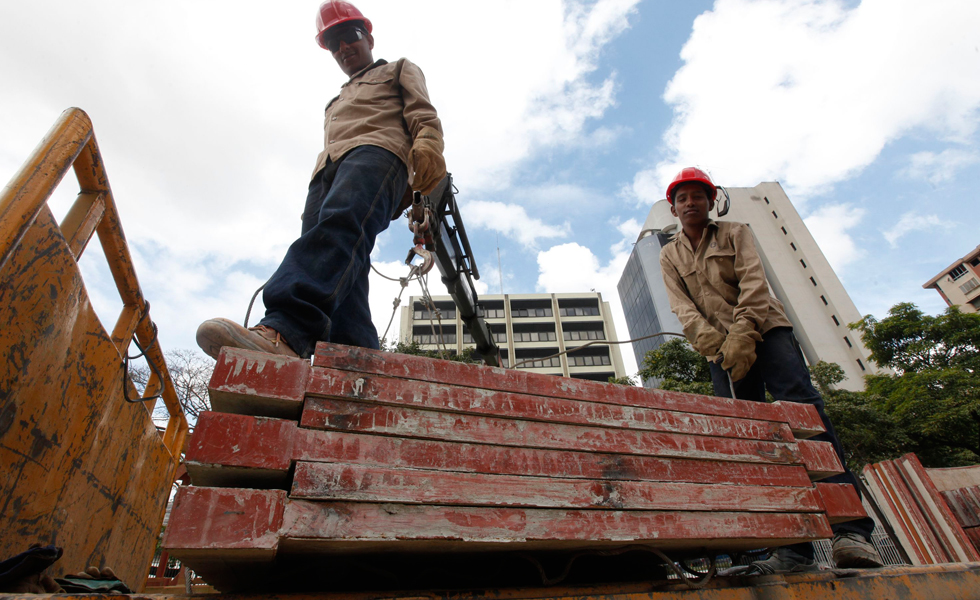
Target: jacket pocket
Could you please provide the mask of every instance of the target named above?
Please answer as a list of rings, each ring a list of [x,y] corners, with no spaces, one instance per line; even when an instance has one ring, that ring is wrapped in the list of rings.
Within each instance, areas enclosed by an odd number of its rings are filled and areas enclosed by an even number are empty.
[[[719,246],[717,247],[708,249],[705,254],[705,268],[707,277],[715,284],[723,283],[730,285],[737,285],[736,280],[737,280],[734,267],[735,261],[735,249],[729,246]]]
[[[359,105],[373,104],[387,102],[396,95],[394,92],[394,75],[390,75],[360,80],[353,84],[353,93],[351,103]]]

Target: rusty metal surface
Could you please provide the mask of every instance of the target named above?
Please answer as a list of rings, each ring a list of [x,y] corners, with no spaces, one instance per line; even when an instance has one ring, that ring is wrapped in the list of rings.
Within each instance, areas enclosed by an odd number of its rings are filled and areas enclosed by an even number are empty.
[[[168,493],[187,434],[187,425],[155,337],[146,302],[139,287],[89,119],[78,109],[67,110],[0,196],[0,428],[0,532],[0,556],[12,556],[34,542],[53,543],[66,549],[58,568],[75,572],[89,565],[110,566],[135,590],[142,586],[158,534]],[[76,260],[97,231],[124,304],[125,336],[112,340],[91,307]],[[151,405],[123,401],[123,358],[134,332],[162,373],[150,381],[148,393],[161,390],[171,417],[162,435],[150,419]],[[82,190],[60,229],[45,202],[72,165]]]

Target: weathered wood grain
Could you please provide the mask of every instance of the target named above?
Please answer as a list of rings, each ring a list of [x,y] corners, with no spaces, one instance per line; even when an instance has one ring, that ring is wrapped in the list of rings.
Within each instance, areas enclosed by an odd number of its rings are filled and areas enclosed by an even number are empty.
[[[586,380],[551,376],[514,369],[495,368],[331,344],[320,342],[313,358],[313,366],[333,369],[491,390],[647,408],[787,423],[799,439],[824,431],[817,412],[812,406],[795,404],[788,409],[783,405],[792,403],[770,404],[600,383]]]
[[[809,475],[814,481],[844,472],[843,467],[831,443],[811,440],[799,440],[796,444]]]
[[[315,368],[306,391],[309,395],[338,399],[344,399],[433,410],[532,420],[543,422],[588,425],[724,437],[790,442],[795,440],[786,423],[680,412],[560,398],[554,398],[371,375],[325,368]]]
[[[867,514],[853,485],[818,482],[813,485],[824,513],[831,524],[835,524],[866,517]]]
[[[648,544],[665,549],[684,547],[726,548],[785,543],[831,537],[832,531],[821,514],[791,513],[583,510],[465,507],[285,500],[283,491],[202,488],[186,488],[175,505],[163,545],[175,556],[201,556],[202,552],[230,551],[268,553],[290,541],[295,549],[318,552],[363,552],[413,549],[419,551],[513,549],[518,543],[523,549],[600,547],[609,545]]]
[[[823,512],[823,506],[813,489],[808,487],[785,487],[599,480],[490,474],[479,474],[357,465],[346,463],[322,463],[298,462],[296,467],[290,494],[290,498],[385,503],[453,505],[458,506],[506,506],[540,508],[574,508],[628,510],[729,511],[761,512]]]
[[[195,485],[225,485],[251,487],[258,475],[259,485],[266,486],[268,472],[279,472],[281,485],[288,486],[286,475],[293,461],[344,462],[367,465],[445,470],[472,473],[492,473],[574,478],[809,487],[810,481],[803,466],[742,463],[512,447],[393,437],[298,428],[296,422],[231,414],[204,412],[200,416],[186,454],[187,466]]]
[[[980,486],[971,486],[969,487],[949,490],[940,492],[949,507],[962,527],[967,528],[980,526]]]
[[[298,419],[302,409],[302,405],[310,375],[311,368],[308,360],[247,350],[225,347],[221,351],[209,384],[209,394],[213,411],[283,418]]]
[[[683,458],[778,464],[805,464],[796,444],[663,433],[659,432],[566,425],[448,413],[319,398],[308,397],[300,424],[304,427],[485,444]]]

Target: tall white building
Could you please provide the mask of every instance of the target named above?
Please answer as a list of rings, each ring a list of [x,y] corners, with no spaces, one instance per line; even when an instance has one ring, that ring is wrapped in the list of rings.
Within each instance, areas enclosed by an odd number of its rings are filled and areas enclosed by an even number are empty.
[[[483,314],[498,346],[505,367],[531,359],[540,359],[517,366],[530,371],[605,382],[611,376],[620,377],[626,375],[619,344],[595,343],[579,351],[551,358],[546,357],[595,341],[610,342],[618,340],[608,302],[604,302],[600,293],[522,294],[484,295],[480,297]],[[425,349],[458,352],[474,346],[472,339],[466,330],[450,296],[435,296],[433,300],[439,316],[424,305],[421,297],[412,296],[401,312],[400,341],[417,341]]]
[[[844,369],[846,379],[840,384],[842,388],[856,391],[864,388],[863,376],[878,371],[867,359],[868,352],[861,342],[859,334],[849,329],[848,324],[860,320],[860,314],[779,183],[767,182],[751,188],[727,188],[731,198],[730,211],[726,216],[714,219],[747,223],[752,229],[772,293],[783,303],[807,361],[811,364],[821,361],[837,363]],[[632,339],[660,331],[681,331],[679,322],[670,310],[659,267],[659,251],[670,237],[680,230],[679,222],[670,214],[668,200],[661,200],[652,207],[618,286]],[[639,365],[647,350],[662,342],[657,340],[642,347],[634,344]]]

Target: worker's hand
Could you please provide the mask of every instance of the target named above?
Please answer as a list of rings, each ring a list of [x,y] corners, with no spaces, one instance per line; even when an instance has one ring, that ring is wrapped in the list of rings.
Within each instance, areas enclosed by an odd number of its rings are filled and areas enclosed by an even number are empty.
[[[733,324],[724,342],[721,346],[720,351],[724,358],[721,367],[729,372],[733,381],[738,381],[744,378],[748,373],[756,359],[756,343],[762,341],[762,336],[752,325],[741,321]]]
[[[443,155],[444,145],[441,133],[436,129],[429,127],[423,127],[415,139],[411,151],[411,160],[414,171],[414,178],[412,182],[413,189],[427,195],[433,191],[436,186],[446,175],[446,165]]]
[[[703,356],[708,357],[717,355],[722,345],[725,341],[725,335],[712,327],[704,327],[697,335],[692,345],[697,352]]]

